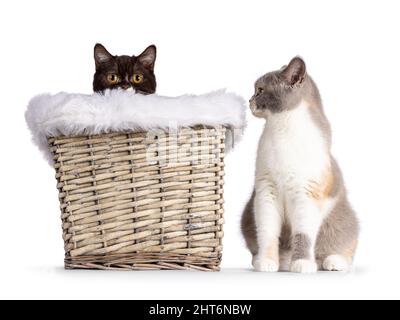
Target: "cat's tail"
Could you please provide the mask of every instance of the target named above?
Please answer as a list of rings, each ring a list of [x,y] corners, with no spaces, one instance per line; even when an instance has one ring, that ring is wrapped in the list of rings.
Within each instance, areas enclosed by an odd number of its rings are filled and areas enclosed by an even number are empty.
[[[254,206],[255,192],[254,190],[250,199],[246,205],[242,215],[241,224],[241,229],[247,246],[253,256],[257,254],[258,250],[257,238],[255,222],[254,213]]]

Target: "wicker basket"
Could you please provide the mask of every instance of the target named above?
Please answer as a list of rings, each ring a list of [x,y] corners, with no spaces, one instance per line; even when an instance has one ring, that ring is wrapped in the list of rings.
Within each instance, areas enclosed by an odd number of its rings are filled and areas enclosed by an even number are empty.
[[[207,271],[218,271],[221,259],[222,248],[224,155],[225,128],[209,128],[182,129],[176,134],[150,134],[146,132],[110,133],[93,136],[59,137],[48,139],[53,154],[61,206],[63,235],[65,243],[65,268],[136,270],[163,269],[191,269]]]

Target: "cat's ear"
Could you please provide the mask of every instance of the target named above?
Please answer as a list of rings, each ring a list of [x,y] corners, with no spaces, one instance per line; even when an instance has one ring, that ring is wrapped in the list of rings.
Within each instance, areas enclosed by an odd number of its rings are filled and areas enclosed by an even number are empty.
[[[291,61],[288,66],[284,67],[281,72],[281,76],[285,82],[291,86],[293,86],[297,84],[301,84],[304,80],[306,75],[306,65],[303,59],[299,57],[294,57]]]
[[[114,57],[108,52],[104,46],[98,43],[98,44],[95,45],[94,50],[94,56],[96,67],[97,68],[102,64],[112,61]]]
[[[137,58],[138,60],[144,67],[149,69],[153,71],[156,58],[156,47],[155,45],[151,45],[145,49]]]

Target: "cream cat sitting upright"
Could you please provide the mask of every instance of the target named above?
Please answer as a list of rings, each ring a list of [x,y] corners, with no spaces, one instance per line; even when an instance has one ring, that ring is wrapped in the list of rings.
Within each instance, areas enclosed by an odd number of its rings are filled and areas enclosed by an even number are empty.
[[[306,70],[305,62],[300,58],[294,58],[286,68],[262,76],[255,84],[255,93],[250,102],[251,111],[257,117],[266,118],[266,124],[259,143],[256,170],[255,190],[242,216],[242,230],[248,247],[253,255],[253,266],[258,271],[275,272],[279,270],[303,273],[312,273],[319,269],[331,271],[345,271],[349,269],[356,249],[359,229],[357,218],[348,201],[340,169],[330,152],[331,144],[331,132],[329,123],[324,113],[318,89]]]

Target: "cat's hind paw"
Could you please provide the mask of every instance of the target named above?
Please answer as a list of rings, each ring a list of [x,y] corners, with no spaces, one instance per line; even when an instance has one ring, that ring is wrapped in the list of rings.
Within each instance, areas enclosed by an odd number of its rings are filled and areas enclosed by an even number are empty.
[[[279,269],[279,265],[274,260],[267,258],[260,258],[257,256],[256,255],[253,259],[252,263],[255,270],[259,272],[278,272]]]
[[[317,263],[311,260],[304,259],[300,259],[293,262],[292,263],[290,267],[290,271],[296,273],[302,273],[306,274],[315,273],[319,270],[318,269]]]
[[[350,267],[350,265],[348,261],[344,256],[338,255],[329,255],[323,262],[322,268],[326,271],[338,271],[345,272],[349,271]]]

